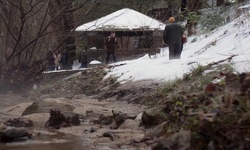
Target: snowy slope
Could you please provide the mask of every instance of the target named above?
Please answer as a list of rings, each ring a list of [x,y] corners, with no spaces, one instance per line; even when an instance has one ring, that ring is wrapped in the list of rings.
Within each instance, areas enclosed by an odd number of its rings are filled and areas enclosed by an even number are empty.
[[[178,60],[168,60],[168,48],[163,48],[161,53],[157,55],[157,57],[151,60],[147,55],[143,57],[136,60],[119,62],[114,65],[122,64],[126,64],[118,67],[114,67],[110,71],[105,78],[111,76],[115,76],[119,77],[117,81],[124,82],[128,81],[147,80],[166,81],[171,80],[182,77],[184,73],[190,72],[190,70],[198,64],[205,65],[209,63],[221,60],[229,57],[234,54],[238,56],[233,58],[231,64],[236,71],[241,72],[245,72],[250,71],[250,19],[249,15],[243,15],[232,22],[217,29],[210,33],[206,35],[202,35],[188,38],[188,43],[185,44],[183,53],[182,54],[182,59]],[[191,43],[192,39],[196,39],[196,42]],[[191,62],[198,62],[191,65],[190,65]]]

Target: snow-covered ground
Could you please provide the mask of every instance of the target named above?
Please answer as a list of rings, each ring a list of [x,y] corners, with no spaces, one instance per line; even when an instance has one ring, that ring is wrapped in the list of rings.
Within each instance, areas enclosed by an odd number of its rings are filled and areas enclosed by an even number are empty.
[[[162,49],[160,54],[157,54],[155,58],[151,59],[146,55],[143,57],[135,60],[119,62],[113,65],[126,64],[112,68],[105,78],[111,76],[115,76],[119,77],[117,81],[124,82],[129,81],[148,80],[165,81],[172,80],[177,78],[181,78],[184,74],[189,72],[198,65],[205,65],[209,63],[225,59],[232,55],[236,55],[229,64],[238,72],[246,72],[250,71],[250,18],[249,14],[245,14],[230,23],[219,28],[210,33],[203,35],[191,37],[188,38],[188,42],[184,46],[184,48],[181,59],[173,60],[169,60],[168,55],[168,47]],[[192,42],[195,38],[196,42]]]

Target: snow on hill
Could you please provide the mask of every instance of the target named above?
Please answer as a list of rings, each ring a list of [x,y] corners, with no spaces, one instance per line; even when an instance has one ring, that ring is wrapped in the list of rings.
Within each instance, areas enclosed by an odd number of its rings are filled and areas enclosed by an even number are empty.
[[[147,54],[143,57],[135,60],[119,62],[113,65],[126,64],[112,68],[105,78],[110,76],[114,76],[119,77],[118,81],[122,82],[144,80],[166,81],[171,80],[178,78],[181,78],[184,74],[189,72],[198,65],[205,65],[209,63],[225,59],[233,55],[236,55],[229,64],[238,72],[246,72],[250,71],[250,19],[249,14],[247,15],[245,14],[230,23],[219,28],[210,33],[209,34],[191,37],[188,38],[188,43],[185,44],[181,59],[173,60],[168,60],[168,48],[162,48],[161,53],[157,54],[154,59],[150,59]],[[197,40],[194,42],[190,41]]]

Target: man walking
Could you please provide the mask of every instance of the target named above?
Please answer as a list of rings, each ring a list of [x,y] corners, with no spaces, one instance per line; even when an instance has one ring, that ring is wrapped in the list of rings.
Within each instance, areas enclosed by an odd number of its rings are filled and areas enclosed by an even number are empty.
[[[114,63],[115,61],[116,63],[116,60],[115,51],[118,45],[117,38],[115,36],[115,32],[111,32],[110,36],[107,37],[104,43],[105,49],[106,47],[107,53],[106,64],[108,64],[110,56],[111,55],[112,55]]]
[[[175,23],[175,19],[174,17],[170,17],[168,21],[169,21],[169,24],[165,27],[163,35],[164,43],[168,45],[169,47],[169,59],[180,59],[181,53],[181,39],[183,34],[183,30],[180,24]]]

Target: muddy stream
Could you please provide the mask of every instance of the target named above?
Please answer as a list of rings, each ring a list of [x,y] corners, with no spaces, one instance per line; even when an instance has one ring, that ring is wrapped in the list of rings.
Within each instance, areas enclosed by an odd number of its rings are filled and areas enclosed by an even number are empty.
[[[135,141],[139,141],[145,136],[145,132],[139,127],[140,121],[138,119],[126,121],[117,129],[112,129],[111,125],[107,125],[93,124],[93,119],[98,119],[99,115],[111,115],[111,110],[120,111],[132,115],[139,115],[144,109],[141,105],[129,104],[126,102],[116,101],[112,98],[104,101],[99,101],[90,97],[84,96],[80,96],[76,99],[56,98],[45,98],[44,101],[73,106],[73,112],[86,117],[86,112],[93,112],[91,116],[84,118],[79,126],[74,126],[61,128],[57,130],[55,129],[49,129],[45,128],[45,123],[49,117],[49,112],[43,112],[22,116],[23,111],[34,102],[23,96],[12,96],[12,94],[0,95],[0,124],[5,122],[6,120],[14,118],[23,117],[32,120],[35,126],[27,130],[32,134],[32,138],[25,141],[16,142],[4,144],[0,144],[0,150],[71,150],[80,150],[78,149],[87,150],[113,150],[122,149],[126,150],[141,149],[146,150],[151,148],[142,144],[135,147],[132,143]],[[102,135],[106,132],[111,132],[115,135],[115,139],[113,140]]]

